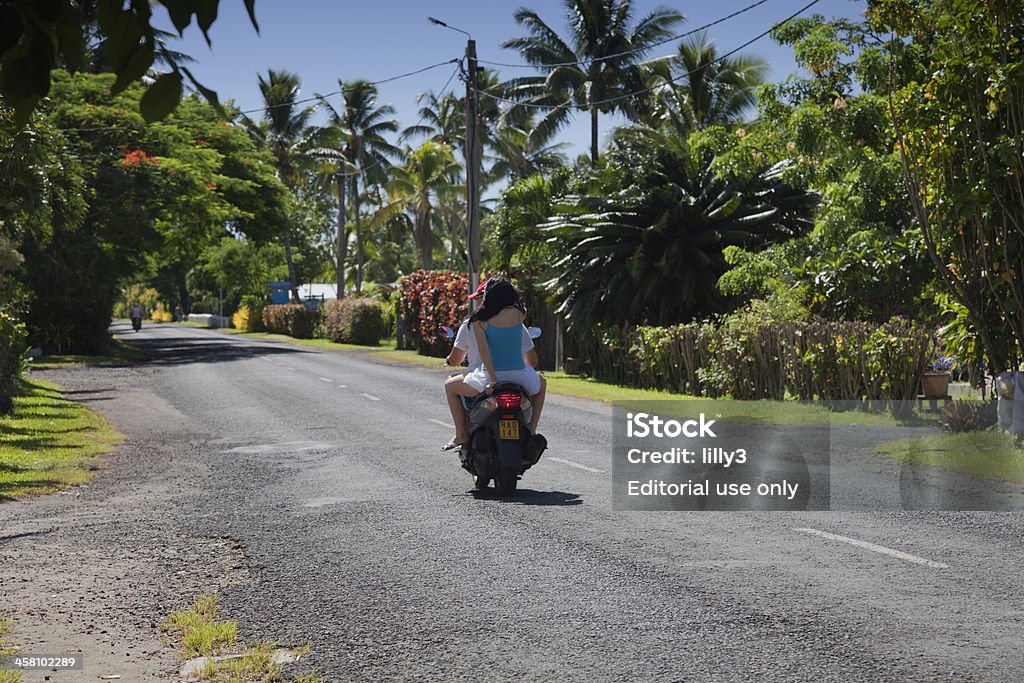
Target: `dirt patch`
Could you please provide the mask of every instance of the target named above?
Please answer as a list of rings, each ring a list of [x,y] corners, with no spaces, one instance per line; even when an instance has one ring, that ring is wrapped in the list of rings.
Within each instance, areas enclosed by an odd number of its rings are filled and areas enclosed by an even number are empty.
[[[104,414],[128,438],[123,446],[99,462],[100,470],[92,483],[48,496],[0,504],[0,617],[13,619],[7,641],[26,654],[82,654],[85,671],[35,671],[23,673],[24,681],[96,681],[98,676],[119,675],[121,681],[176,680],[182,657],[159,635],[158,624],[170,612],[193,600],[201,591],[211,592],[253,580],[260,568],[251,566],[239,544],[229,538],[197,537],[184,532],[172,511],[207,475],[205,467],[181,454],[204,450],[207,440],[192,433],[188,419],[146,388],[152,371],[143,367],[105,368],[75,367],[38,373],[42,378],[59,383],[73,398]]]

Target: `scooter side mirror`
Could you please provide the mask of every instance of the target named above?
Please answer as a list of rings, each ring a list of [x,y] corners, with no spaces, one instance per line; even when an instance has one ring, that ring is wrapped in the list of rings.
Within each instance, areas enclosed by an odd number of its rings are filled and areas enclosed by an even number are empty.
[[[455,338],[456,334],[454,329],[449,326],[442,326],[441,329],[445,332],[446,338],[450,340]]]
[[[541,336],[542,332],[541,328],[537,327],[529,327],[528,332],[531,339],[535,339]]]

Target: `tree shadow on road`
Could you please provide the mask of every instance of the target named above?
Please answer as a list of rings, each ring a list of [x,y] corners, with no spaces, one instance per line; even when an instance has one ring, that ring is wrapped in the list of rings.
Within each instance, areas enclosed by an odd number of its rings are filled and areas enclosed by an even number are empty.
[[[469,492],[477,499],[494,500],[504,503],[538,506],[573,506],[582,504],[583,500],[580,494],[560,491],[537,491],[530,489],[519,488],[511,497],[500,497],[493,490],[483,491],[473,490]]]
[[[309,354],[318,352],[284,345],[278,347],[233,343],[229,340],[216,340],[206,341],[198,340],[194,337],[163,337],[141,340],[132,340],[132,344],[146,351],[148,359],[139,363],[143,365],[170,366],[198,363],[218,363],[250,359],[254,357]]]

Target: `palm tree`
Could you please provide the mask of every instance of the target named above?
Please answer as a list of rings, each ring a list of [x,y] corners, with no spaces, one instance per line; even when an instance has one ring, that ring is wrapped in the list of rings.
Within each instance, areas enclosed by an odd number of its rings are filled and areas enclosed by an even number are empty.
[[[400,125],[393,117],[394,109],[389,105],[376,106],[378,93],[376,86],[364,79],[350,82],[338,81],[339,87],[343,93],[344,109],[340,112],[332,106],[326,98],[320,97],[321,103],[328,112],[331,126],[339,130],[344,142],[343,156],[354,172],[346,174],[351,183],[356,240],[357,268],[355,282],[355,290],[357,294],[361,292],[364,257],[361,223],[361,204],[360,181],[362,177],[362,190],[366,189],[370,182],[383,181],[391,159],[400,155],[400,150],[383,136],[388,133],[396,133]]]
[[[666,325],[721,311],[722,300],[714,285],[728,267],[722,249],[732,245],[754,250],[810,232],[817,194],[787,185],[782,179],[784,165],[765,167],[743,177],[723,177],[712,171],[714,156],[695,157],[685,138],[671,131],[656,131],[642,126],[619,129],[606,167],[594,170],[589,183],[561,202],[557,213],[544,227],[560,258],[555,265],[556,275],[549,284],[570,327],[581,329],[597,323]]]
[[[691,131],[714,125],[729,125],[736,122],[745,111],[756,104],[756,88],[763,84],[768,73],[768,63],[757,57],[739,55],[720,59],[714,46],[705,31],[680,44],[677,54],[670,59],[652,64],[649,82],[654,89],[653,108],[656,117],[663,120],[676,119],[670,122],[681,131]]]
[[[432,90],[418,94],[417,102],[420,106],[418,123],[403,130],[399,138],[403,143],[414,137],[420,136],[440,142],[455,149],[462,148],[465,129],[464,100],[450,92],[438,97]]]
[[[629,95],[643,90],[641,60],[656,44],[671,36],[671,28],[684,19],[677,11],[666,8],[657,8],[633,24],[633,0],[562,0],[571,33],[564,39],[532,10],[521,7],[515,14],[515,21],[529,31],[529,35],[504,42],[501,46],[518,50],[525,61],[539,68],[543,75],[512,80],[508,84],[509,92],[528,106],[535,106],[548,110],[530,135],[548,136],[565,124],[574,109],[589,111],[591,128],[591,159],[596,162],[598,157],[598,114],[618,110],[635,117],[635,100]]]
[[[420,267],[426,269],[433,268],[433,242],[432,215],[435,205],[450,200],[460,187],[451,180],[458,171],[459,167],[450,146],[428,139],[418,148],[407,153],[404,165],[393,168],[391,181],[387,185],[389,202],[376,213],[373,220],[375,225],[383,225],[391,222],[406,212],[412,213],[414,239],[419,255]]]
[[[272,153],[278,178],[290,189],[294,190],[300,182],[302,167],[309,161],[304,149],[314,131],[309,123],[314,110],[310,107],[298,107],[301,81],[297,74],[269,69],[266,77],[258,76],[259,87],[264,101],[264,119],[257,122],[243,116],[244,122],[250,135],[260,148],[267,148]],[[290,222],[286,222],[284,236],[285,255],[292,298],[298,300],[298,281],[292,253],[292,229]]]
[[[530,135],[534,128],[532,117],[528,117],[520,123],[505,118],[488,141],[494,156],[492,164],[485,174],[485,184],[490,184],[504,179],[513,182],[526,178],[536,173],[548,173],[566,164],[563,150],[568,146],[564,143],[551,144],[537,135]]]

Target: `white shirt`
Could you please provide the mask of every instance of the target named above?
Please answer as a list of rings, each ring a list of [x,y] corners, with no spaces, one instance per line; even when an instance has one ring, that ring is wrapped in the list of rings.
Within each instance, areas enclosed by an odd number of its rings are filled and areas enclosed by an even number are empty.
[[[477,344],[476,338],[467,323],[463,323],[459,328],[455,338],[454,347],[466,352],[469,372],[482,366],[482,362]]]

